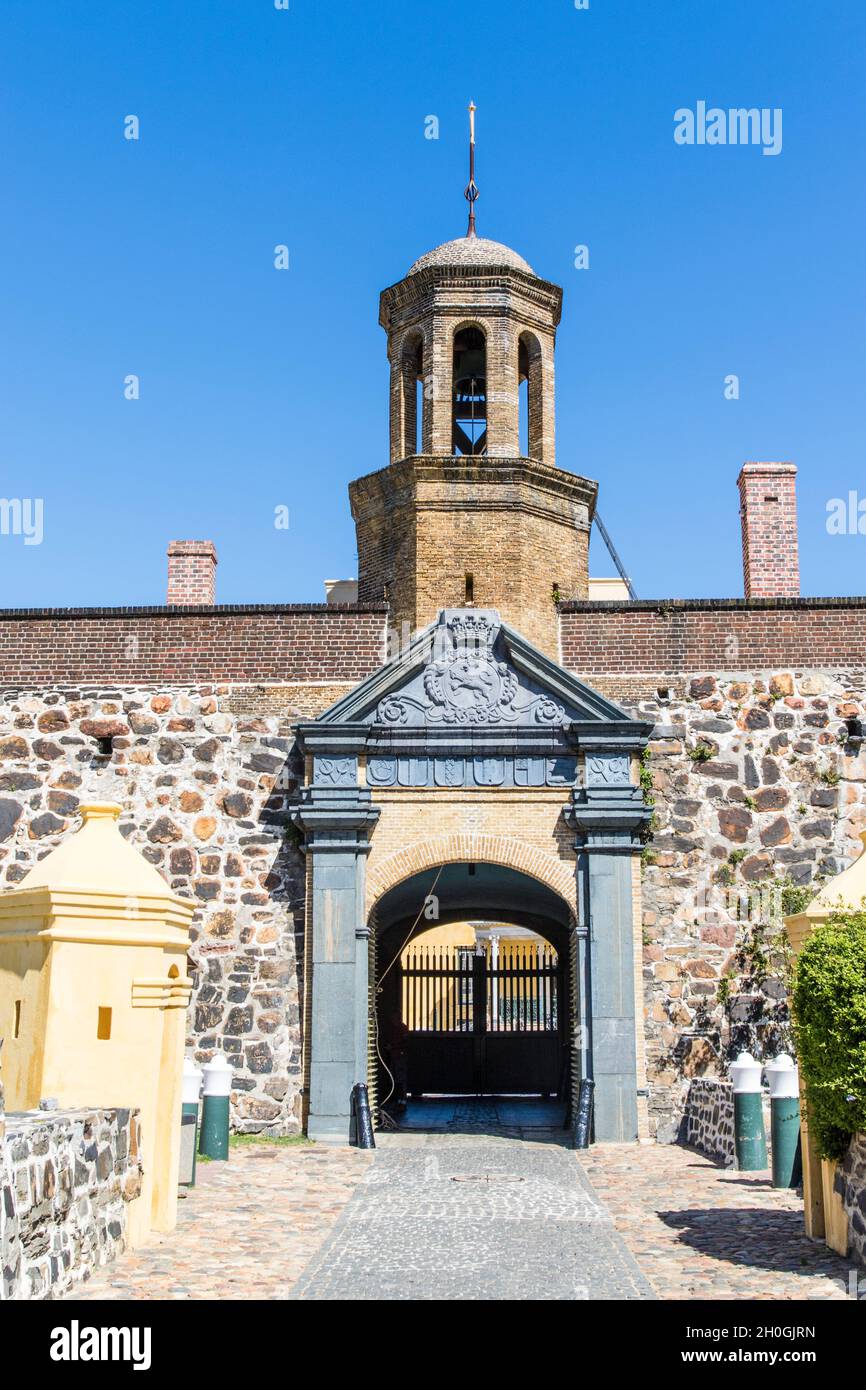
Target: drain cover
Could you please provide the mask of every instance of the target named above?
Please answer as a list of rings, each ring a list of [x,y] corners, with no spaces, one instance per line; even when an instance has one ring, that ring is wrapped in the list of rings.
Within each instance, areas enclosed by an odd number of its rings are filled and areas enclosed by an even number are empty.
[[[451,1181],[465,1183],[473,1182],[480,1183],[521,1183],[526,1180],[522,1175],[492,1174],[479,1174],[457,1175],[452,1176]]]

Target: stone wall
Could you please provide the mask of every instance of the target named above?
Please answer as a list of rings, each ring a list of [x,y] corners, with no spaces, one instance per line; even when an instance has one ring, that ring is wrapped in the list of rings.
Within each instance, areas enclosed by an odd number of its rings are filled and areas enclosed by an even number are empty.
[[[793,886],[811,890],[859,853],[857,834],[866,824],[866,756],[848,738],[847,718],[866,717],[866,672],[846,669],[831,673],[796,669],[735,677],[699,675],[685,681],[683,695],[634,701],[632,710],[656,721],[648,752],[657,823],[642,865],[645,1006],[651,1127],[660,1139],[675,1140],[689,1085],[694,1077],[724,1075],[729,1060],[744,1047],[762,1059],[791,1048],[780,915]]]
[[[32,865],[73,830],[81,800],[114,800],[122,804],[121,830],[178,893],[197,902],[190,966],[195,981],[189,1039],[199,1062],[224,1049],[234,1067],[233,1114],[240,1130],[268,1128],[279,1134],[298,1132],[301,1122],[301,972],[305,898],[304,862],[287,814],[299,771],[289,758],[295,721],[304,713],[320,711],[348,687],[243,687],[208,684],[184,687],[60,687],[39,692],[7,690],[0,702],[0,873],[3,885],[17,885]]]
[[[866,1134],[857,1134],[852,1139],[842,1165],[837,1184],[841,1184],[843,1201],[849,1218],[849,1254],[866,1267]]]
[[[289,816],[301,771],[293,750],[296,724],[327,708],[382,657],[379,612],[309,610],[177,612],[176,619],[200,625],[191,651],[168,621],[172,610],[138,610],[150,646],[133,660],[182,673],[195,666],[211,632],[217,662],[221,639],[245,667],[280,664],[266,649],[269,624],[318,623],[315,653],[298,647],[281,682],[164,680],[91,683],[88,679],[10,686],[0,694],[0,884],[10,887],[74,828],[82,799],[115,799],[124,807],[123,830],[176,891],[197,903],[191,964],[195,982],[189,1041],[200,1062],[223,1048],[234,1068],[233,1117],[238,1129],[293,1133],[301,1127],[304,862]],[[848,720],[866,719],[866,671],[862,668],[697,669],[693,675],[631,675],[614,669],[591,677],[596,687],[654,723],[649,770],[654,785],[656,828],[642,865],[644,987],[650,1131],[669,1141],[676,1138],[689,1084],[696,1077],[724,1075],[729,1056],[745,1045],[764,1057],[789,1044],[784,982],[776,965],[762,971],[752,943],[766,936],[768,884],[814,885],[860,851],[855,833],[866,824],[866,756],[850,739]],[[18,634],[17,667],[41,671],[52,664],[51,633],[64,633],[57,660],[63,669],[114,668],[123,653],[123,611],[89,617],[0,615],[0,627]],[[788,599],[775,607],[724,605],[713,618],[764,625],[769,643],[799,641],[806,618],[835,643],[845,627],[855,645],[866,605]],[[613,613],[613,632],[632,620],[621,604],[583,605]],[[374,836],[374,861],[388,849],[388,817]],[[706,608],[692,605],[681,619],[696,634]],[[597,663],[608,660],[612,644],[606,638]],[[335,650],[321,657],[330,631]],[[447,818],[431,835],[454,829]]]
[[[0,1298],[15,1300],[59,1298],[94,1269],[111,1261],[125,1248],[128,1203],[138,1196],[141,1182],[140,1147],[137,1113],[121,1109],[15,1113],[6,1116],[6,1137],[0,1139]]]
[[[693,1079],[689,1087],[679,1135],[680,1142],[695,1148],[730,1167],[734,1165],[735,1160],[733,1091],[730,1083],[713,1078]]]

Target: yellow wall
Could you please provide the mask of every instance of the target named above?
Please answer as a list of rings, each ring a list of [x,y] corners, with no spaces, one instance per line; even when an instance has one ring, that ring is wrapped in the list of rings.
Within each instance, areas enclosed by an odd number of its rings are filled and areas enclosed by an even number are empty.
[[[42,1098],[54,1098],[62,1108],[99,1107],[137,1108],[140,1113],[143,1170],[142,1194],[130,1210],[130,1243],[139,1245],[151,1229],[167,1231],[175,1225],[180,1136],[181,1084],[186,1009],[192,987],[185,968],[193,904],[172,894],[157,872],[126,843],[116,825],[121,807],[108,803],[82,806],[84,827],[38,864],[18,887],[0,896],[0,1031],[8,1042],[1,1055],[8,1110],[34,1109]],[[109,1035],[100,1037],[100,1010],[111,1010]],[[16,1005],[20,1000],[20,1028],[15,1037]]]

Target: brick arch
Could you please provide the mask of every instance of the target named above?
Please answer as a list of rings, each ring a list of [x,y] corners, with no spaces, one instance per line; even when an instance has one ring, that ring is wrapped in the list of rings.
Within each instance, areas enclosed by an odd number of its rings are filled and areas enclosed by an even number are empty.
[[[575,871],[573,862],[563,861],[535,847],[504,835],[481,833],[456,833],[430,838],[405,847],[370,868],[367,878],[367,905],[369,910],[394,886],[417,873],[444,864],[466,862],[486,862],[513,869],[539,881],[563,898],[573,914],[575,894]]]

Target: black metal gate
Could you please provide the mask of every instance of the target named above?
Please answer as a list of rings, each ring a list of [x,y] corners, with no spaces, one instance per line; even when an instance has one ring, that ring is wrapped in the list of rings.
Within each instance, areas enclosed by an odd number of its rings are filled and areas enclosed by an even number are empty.
[[[408,1030],[408,1090],[413,1094],[558,1095],[563,1083],[564,1047],[563,991],[561,969],[556,953],[549,946],[511,946],[496,958],[491,951],[477,954],[472,948],[410,946],[401,969],[401,1016]]]

